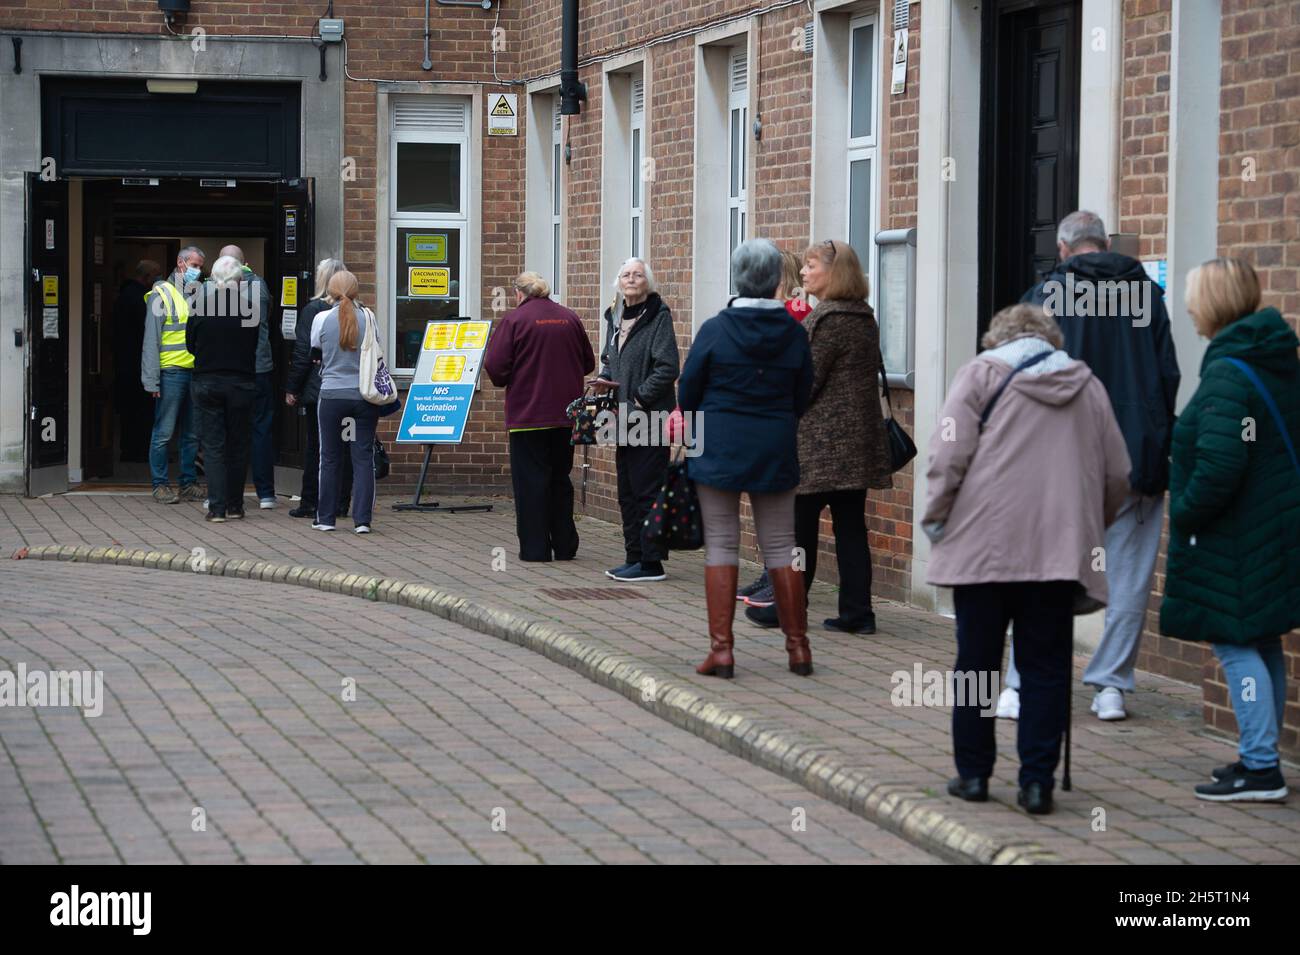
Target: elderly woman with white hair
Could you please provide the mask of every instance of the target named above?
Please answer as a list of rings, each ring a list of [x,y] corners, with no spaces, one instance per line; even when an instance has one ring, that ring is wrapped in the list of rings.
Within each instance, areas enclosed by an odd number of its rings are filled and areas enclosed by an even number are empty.
[[[621,581],[660,581],[666,577],[663,564],[669,553],[659,544],[643,545],[642,527],[665,479],[669,460],[669,442],[658,425],[674,410],[674,385],[679,373],[679,356],[671,312],[657,292],[653,273],[645,261],[634,257],[622,264],[614,285],[615,299],[604,315],[606,339],[601,357],[603,370],[593,384],[598,389],[617,388],[618,414],[626,420],[615,455],[619,499],[625,543],[626,563],[606,572],[607,577]]]
[[[740,532],[739,516],[741,493],[747,494],[753,511],[756,535],[774,590],[779,622],[785,634],[790,671],[803,675],[812,674],[802,571],[795,568],[795,497],[800,478],[797,444],[798,421],[808,404],[814,377],[812,356],[807,334],[775,296],[782,281],[782,255],[768,239],[744,241],[732,254],[731,273],[738,297],[699,328],[681,375],[679,391],[681,409],[705,417],[709,437],[686,467],[698,490],[706,547],[705,581],[711,654],[696,670],[702,675],[734,677],[733,632]]]
[[[251,445],[259,323],[247,321],[244,290],[242,263],[229,255],[214,262],[207,301],[215,306],[196,309],[186,324],[186,349],[195,357],[191,388],[208,481],[209,509],[205,519],[213,523],[244,517],[243,493]]]

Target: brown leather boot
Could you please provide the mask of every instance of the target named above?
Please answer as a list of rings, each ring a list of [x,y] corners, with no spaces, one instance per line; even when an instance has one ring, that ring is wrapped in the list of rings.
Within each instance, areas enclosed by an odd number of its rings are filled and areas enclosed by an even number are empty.
[[[736,591],[739,568],[735,565],[718,565],[705,567],[706,596],[711,652],[705,661],[696,668],[699,675],[709,675],[730,679],[734,677],[733,636],[732,626],[736,602]]]
[[[769,569],[769,576],[774,588],[778,616],[781,628],[786,637],[785,646],[789,659],[789,669],[796,674],[807,676],[813,672],[810,646],[807,637],[807,611],[803,572],[788,568]]]

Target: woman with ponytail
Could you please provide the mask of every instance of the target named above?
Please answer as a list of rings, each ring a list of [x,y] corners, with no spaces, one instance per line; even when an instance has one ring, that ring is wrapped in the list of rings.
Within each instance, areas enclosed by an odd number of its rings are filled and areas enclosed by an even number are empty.
[[[360,341],[365,332],[365,323],[373,319],[373,313],[358,304],[359,285],[354,273],[341,269],[329,279],[327,293],[336,306],[316,315],[312,322],[311,345],[321,351],[321,378],[318,417],[320,455],[319,488],[315,530],[334,531],[339,501],[339,466],[346,453],[350,457],[353,477],[351,511],[357,533],[370,533],[375,487],[373,455],[379,408],[365,401],[360,392]]]

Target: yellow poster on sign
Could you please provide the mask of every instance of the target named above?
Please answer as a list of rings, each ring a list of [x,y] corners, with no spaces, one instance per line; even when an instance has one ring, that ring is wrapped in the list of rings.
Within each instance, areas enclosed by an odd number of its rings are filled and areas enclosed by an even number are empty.
[[[489,322],[467,322],[459,324],[456,343],[456,348],[467,349],[479,349],[485,347],[490,326]]]
[[[42,280],[43,302],[43,306],[57,306],[59,302],[59,281],[58,276],[44,276]]]
[[[297,308],[297,283],[298,281],[296,277],[282,277],[282,286],[281,307]]]
[[[445,268],[411,267],[409,271],[409,296],[445,296],[449,295],[450,275],[450,270]]]
[[[453,347],[457,323],[447,323],[429,324],[423,346],[424,351],[447,349]]]
[[[447,262],[447,234],[409,234],[407,238],[407,262],[420,262],[443,263]]]
[[[466,357],[462,355],[441,355],[436,358],[430,380],[432,382],[455,382],[460,380],[466,363]]]

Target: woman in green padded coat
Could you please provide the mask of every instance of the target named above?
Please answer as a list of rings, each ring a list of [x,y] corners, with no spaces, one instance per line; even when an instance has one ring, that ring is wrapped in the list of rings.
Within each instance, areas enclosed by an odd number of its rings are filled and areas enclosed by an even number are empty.
[[[1185,302],[1199,333],[1211,340],[1201,366],[1200,386],[1174,427],[1170,487],[1170,534],[1160,626],[1162,634],[1210,643],[1223,668],[1240,734],[1239,761],[1212,771],[1213,782],[1196,786],[1197,798],[1220,801],[1282,801],[1288,792],[1280,769],[1278,747],[1286,691],[1282,638],[1300,623],[1300,437],[1300,340],[1275,308],[1260,308],[1260,285],[1252,267],[1239,259],[1218,258],[1205,263],[1188,274]]]

